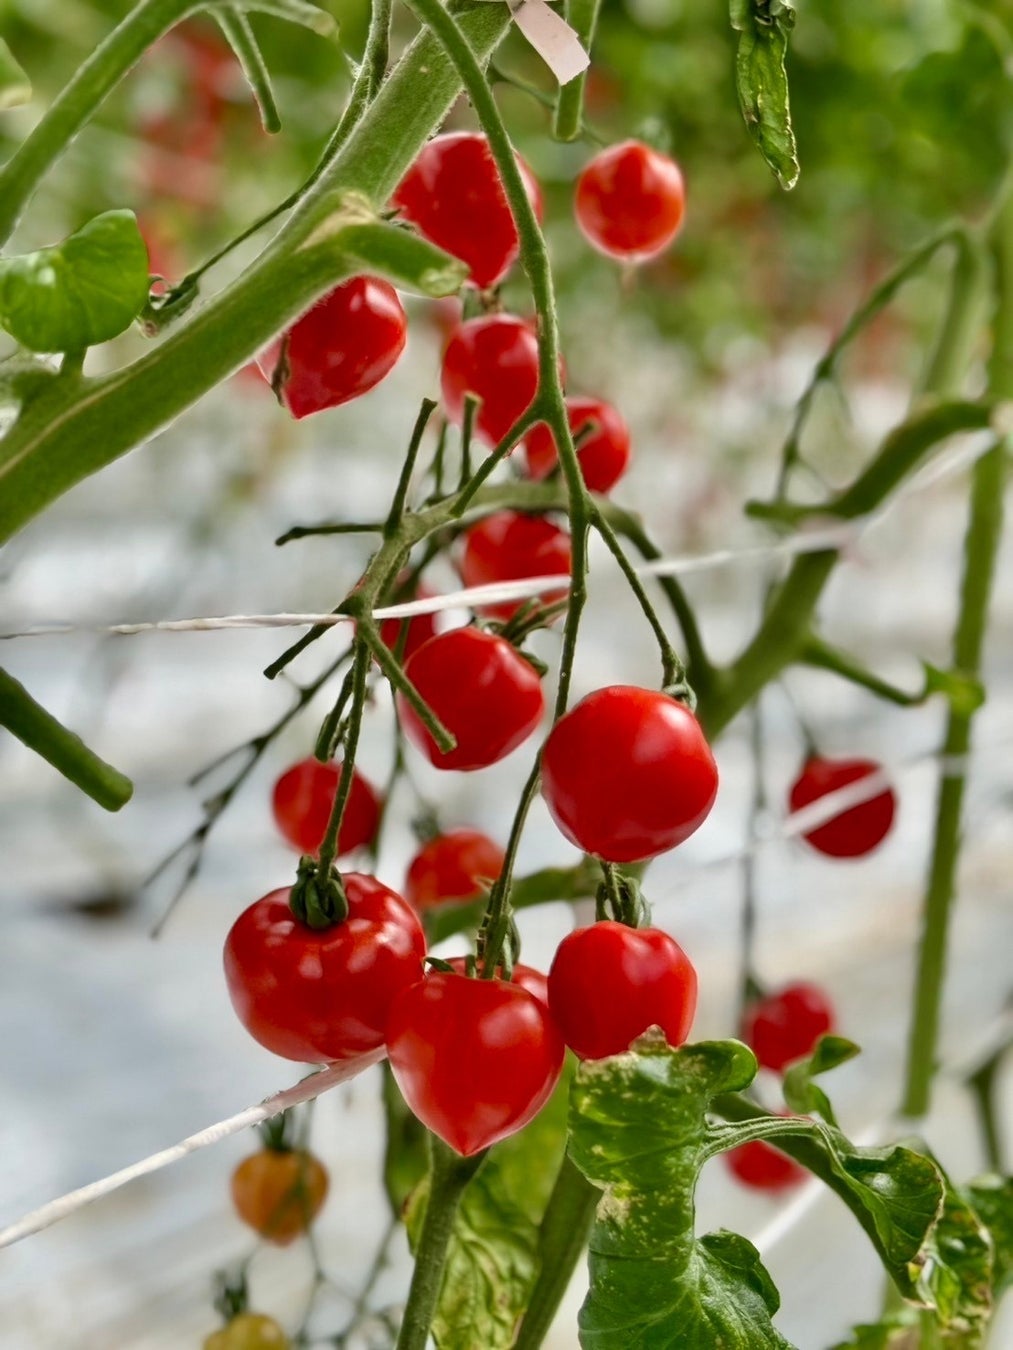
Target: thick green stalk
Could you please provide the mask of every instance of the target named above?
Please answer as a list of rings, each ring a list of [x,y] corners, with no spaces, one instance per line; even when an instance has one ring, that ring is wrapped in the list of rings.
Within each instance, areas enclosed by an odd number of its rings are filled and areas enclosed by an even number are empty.
[[[351,192],[381,207],[424,142],[445,115],[461,87],[457,75],[435,38],[423,33],[402,58],[339,153],[270,246],[248,270],[149,355],[111,376],[56,387],[30,405],[0,444],[0,543],[68,488],[155,434],[253,355],[314,300],[351,271],[367,267],[385,270],[375,253],[376,239],[357,257],[335,216]],[[501,38],[510,16],[499,5],[468,4],[460,22],[480,57],[486,58]]]
[[[553,136],[562,141],[573,141],[579,137],[583,129],[583,116],[584,94],[587,73],[586,69],[559,89],[557,98],[553,126]],[[597,23],[600,0],[567,0],[565,12],[567,21],[576,33],[586,51],[591,52]]]
[[[601,1191],[587,1180],[566,1155],[563,1160],[540,1226],[537,1256],[539,1273],[531,1293],[513,1350],[538,1350],[554,1319],[578,1261],[585,1247]]]
[[[135,65],[147,48],[176,23],[199,6],[194,0],[144,0],[133,7],[121,24],[91,54],[20,147],[0,171],[0,246],[7,242],[29,200],[44,177],[127,72]]]
[[[131,798],[133,788],[130,780],[91,751],[78,736],[61,725],[54,717],[38,704],[18,681],[0,669],[0,724],[47,761],[69,780],[107,810],[116,812]]]
[[[455,1217],[463,1193],[484,1158],[484,1154],[464,1159],[435,1136],[430,1136],[432,1160],[425,1214],[416,1249],[416,1259],[407,1303],[395,1350],[425,1350],[441,1289],[448,1248],[453,1231]]]

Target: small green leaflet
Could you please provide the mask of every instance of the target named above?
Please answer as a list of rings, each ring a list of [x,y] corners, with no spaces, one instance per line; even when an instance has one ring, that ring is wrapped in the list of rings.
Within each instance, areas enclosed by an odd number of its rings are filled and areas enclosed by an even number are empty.
[[[11,52],[7,44],[0,37],[0,111],[22,106],[31,100],[32,88],[30,80]]]
[[[0,324],[23,346],[33,351],[52,353],[78,351],[109,340],[127,329],[142,309],[148,296],[149,278],[147,251],[132,211],[116,210],[97,216],[62,243],[24,255],[0,258]]]
[[[829,1099],[820,1087],[811,1081],[814,1076],[828,1071],[849,1060],[861,1052],[859,1047],[847,1039],[836,1036],[822,1036],[809,1056],[791,1065],[785,1073],[783,1086],[785,1101],[790,1110],[798,1114],[809,1114],[818,1112],[828,1124],[836,1126],[836,1120]]]
[[[977,1179],[963,1189],[962,1194],[988,1229],[993,1247],[992,1287],[996,1303],[1013,1283],[1013,1178],[991,1174]]]
[[[514,1344],[517,1328],[538,1274],[539,1226],[563,1158],[570,1074],[565,1071],[550,1101],[525,1129],[495,1147],[466,1189],[457,1214],[432,1333],[439,1350],[506,1350]],[[414,1243],[422,1224],[427,1181],[410,1198],[406,1220],[410,1239]]]
[[[747,129],[782,187],[790,190],[798,180],[800,169],[791,118],[785,62],[789,35],[795,23],[795,12],[785,0],[730,0],[731,27],[739,34],[735,68],[737,93]]]

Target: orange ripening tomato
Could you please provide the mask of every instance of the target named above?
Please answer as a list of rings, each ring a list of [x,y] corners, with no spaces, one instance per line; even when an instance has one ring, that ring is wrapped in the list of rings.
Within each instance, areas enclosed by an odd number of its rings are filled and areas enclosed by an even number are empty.
[[[242,1161],[233,1172],[231,1183],[232,1198],[239,1217],[264,1238],[280,1246],[285,1246],[307,1231],[324,1203],[329,1185],[328,1173],[322,1163],[308,1151],[264,1148]]]

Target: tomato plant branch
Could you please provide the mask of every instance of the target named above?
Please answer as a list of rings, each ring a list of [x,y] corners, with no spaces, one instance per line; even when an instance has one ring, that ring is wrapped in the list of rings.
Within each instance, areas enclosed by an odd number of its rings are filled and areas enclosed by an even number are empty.
[[[407,1302],[395,1350],[425,1350],[442,1283],[448,1248],[460,1199],[485,1157],[484,1152],[465,1159],[434,1135],[430,1135],[431,1163],[425,1212],[416,1250],[416,1260]]]
[[[344,745],[343,765],[335,798],[324,836],[319,849],[319,875],[325,878],[329,876],[338,850],[338,838],[341,824],[352,787],[354,766],[366,698],[367,678],[370,666],[370,650],[367,642],[357,637],[352,672],[351,705]]]
[[[558,89],[553,124],[553,136],[561,141],[573,141],[579,137],[583,129],[583,115],[584,95],[587,73],[586,69]],[[597,23],[600,0],[566,0],[565,13],[566,19],[586,52],[591,52]]]
[[[403,667],[383,641],[373,621],[366,614],[360,614],[356,621],[364,643],[369,649],[391,687],[409,703],[441,751],[445,753],[455,748],[457,741],[435,714],[408,677]]]
[[[394,536],[399,528],[404,514],[412,478],[425,430],[431,416],[438,405],[427,397],[422,403],[410,440],[408,449],[388,516],[383,528],[383,534],[387,538]]]
[[[809,635],[798,655],[798,660],[801,664],[835,673],[847,681],[865,689],[882,699],[901,707],[918,707],[925,702],[931,691],[929,681],[925,681],[921,690],[909,692],[894,685],[871,672],[849,654],[814,635]]]
[[[66,728],[31,696],[21,683],[0,669],[0,724],[106,810],[117,811],[130,799],[134,787],[129,779],[89,749],[77,735]]]
[[[538,1272],[513,1350],[538,1350],[549,1330],[585,1246],[601,1193],[575,1166],[565,1154],[540,1225],[536,1255]]]

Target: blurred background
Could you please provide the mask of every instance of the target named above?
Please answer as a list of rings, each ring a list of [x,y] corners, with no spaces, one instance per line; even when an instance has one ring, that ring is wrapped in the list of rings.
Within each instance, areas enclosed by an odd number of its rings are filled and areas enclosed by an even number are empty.
[[[157,440],[78,487],[8,545],[1,561],[4,633],[60,622],[83,631],[4,642],[4,663],[37,697],[136,782],[134,800],[108,817],[7,736],[0,743],[0,909],[3,925],[0,1151],[0,1224],[295,1082],[292,1068],[252,1043],[234,1018],[220,973],[221,941],[239,910],[292,877],[294,858],[274,832],[268,797],[277,774],[311,751],[327,694],[288,726],[210,833],[198,877],[155,941],[150,936],[180,876],[141,882],[201,821],[201,804],[234,766],[194,788],[187,781],[215,757],[259,735],[292,703],[292,685],[260,675],[291,635],[268,631],[106,637],[87,630],[120,621],[333,607],[362,573],[369,543],[336,537],[272,546],[291,524],[384,513],[421,397],[435,394],[447,311],[411,301],[409,351],[382,387],[351,405],[293,424],[256,373],[240,372]],[[688,221],[673,251],[633,277],[589,251],[572,223],[572,182],[593,146],[551,140],[547,74],[525,44],[512,36],[496,56],[501,102],[518,147],[542,181],[571,390],[613,400],[633,427],[635,464],[614,496],[643,516],[666,556],[752,549],[772,539],[741,507],[770,493],[792,409],[828,340],[879,279],[948,220],[984,214],[1008,165],[1013,37],[1008,6],[923,0],[811,0],[801,5],[788,65],[803,177],[783,194],[747,138],[734,96],[732,35],[722,8],[669,0],[605,0],[588,93],[588,122],[605,142],[645,133],[665,140],[687,177]],[[807,977],[826,984],[842,1030],[865,1050],[830,1081],[843,1127],[866,1140],[894,1134],[944,704],[901,711],[827,674],[794,669],[762,699],[770,840],[754,850],[759,971],[771,984]],[[336,43],[254,15],[280,100],[283,133],[266,138],[240,72],[213,23],[197,18],[164,38],[109,101],[40,192],[11,247],[51,244],[104,208],[135,208],[157,273],[177,281],[305,178],[341,109],[366,28],[365,6],[327,1],[342,26]],[[228,1175],[256,1141],[234,1137],[123,1191],[0,1255],[0,1318],[11,1350],[160,1350],[197,1344],[214,1326],[212,1275],[251,1249],[228,1200]],[[962,1084],[999,1033],[1009,993],[1013,603],[1010,546],[1004,548],[995,600],[944,1013],[944,1069],[925,1133],[960,1179],[985,1164],[970,1095]],[[821,608],[824,632],[888,679],[918,689],[921,659],[946,666],[959,577],[968,473],[923,478],[848,551]],[[726,1225],[758,1241],[783,1295],[778,1327],[803,1350],[821,1350],[879,1311],[883,1285],[865,1238],[833,1197],[768,1199],[741,1190],[716,1163],[700,1186],[700,1230]],[[656,921],[677,936],[702,973],[696,1036],[735,1034],[743,869],[754,777],[745,718],[718,745],[723,791],[704,829],[648,873]],[[943,271],[931,266],[855,344],[843,366],[842,390],[819,398],[807,455],[830,482],[845,482],[910,403],[941,311]],[[333,1093],[315,1109],[313,1144],[332,1172],[332,1196],[318,1226],[321,1258],[354,1298],[388,1222],[380,1185],[379,1070]],[[803,751],[800,717],[828,753],[871,754],[891,768],[901,803],[893,835],[866,861],[837,865],[776,834]],[[0,154],[7,154],[127,5],[76,0],[5,0],[0,32],[36,86],[30,107],[0,114]],[[574,690],[657,678],[653,640],[606,555],[597,550]],[[777,563],[750,556],[695,572],[686,582],[714,658],[730,658],[751,634]],[[411,777],[450,823],[474,824],[503,842],[530,750],[478,775],[438,775],[412,753]],[[253,1304],[295,1326],[313,1273],[305,1247],[259,1253],[250,1268]],[[556,904],[523,916],[524,959],[544,968],[575,914]],[[396,888],[412,853],[411,792],[401,789],[377,869]],[[521,871],[577,859],[538,805],[521,849]],[[379,784],[389,771],[391,708],[381,695],[363,727],[362,769]],[[395,1303],[404,1292],[409,1261],[399,1236],[376,1298]],[[335,631],[290,670],[305,684],[339,649]],[[329,1290],[313,1325],[335,1329],[350,1317],[350,1302]],[[578,1280],[550,1345],[574,1347]],[[96,358],[118,364],[145,348],[135,333]],[[257,251],[254,241],[214,272],[216,287]],[[512,277],[505,301],[526,307],[522,278]],[[444,562],[430,576],[445,591],[458,583]],[[559,634],[541,634],[538,651],[553,661]],[[1000,1089],[1008,1137],[1009,1072]],[[450,125],[474,125],[463,102]],[[1009,1318],[993,1345],[1013,1344]],[[399,42],[414,31],[399,9]]]

